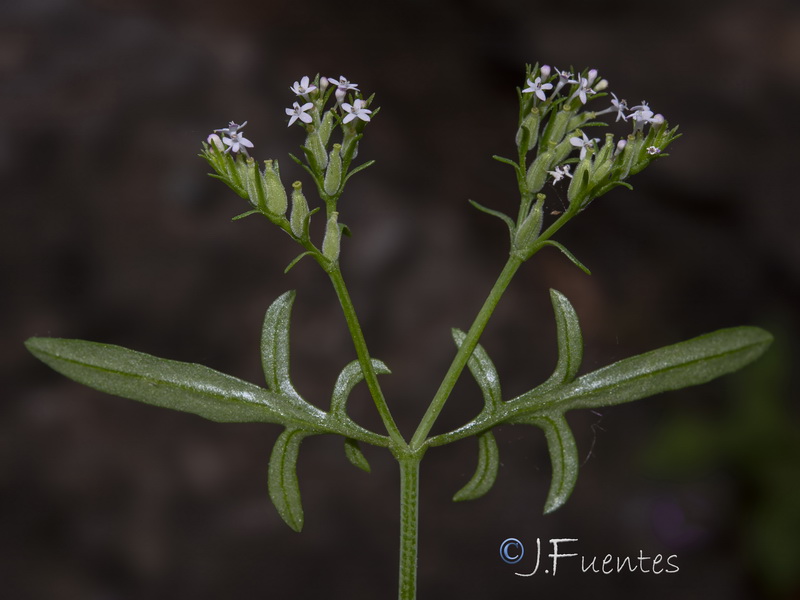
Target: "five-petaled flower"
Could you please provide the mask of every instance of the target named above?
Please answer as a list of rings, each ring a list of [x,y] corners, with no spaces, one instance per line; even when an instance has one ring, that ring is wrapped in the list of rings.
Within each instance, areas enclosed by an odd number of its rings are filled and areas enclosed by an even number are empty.
[[[343,123],[348,123],[357,118],[367,122],[371,121],[369,115],[372,111],[366,108],[363,99],[356,99],[352,105],[348,103],[342,104],[342,108],[347,114],[343,119]]]
[[[298,102],[294,102],[292,108],[286,108],[285,111],[290,118],[288,125],[289,127],[298,119],[304,123],[312,123],[313,119],[306,111],[312,109],[314,105],[310,102],[305,103],[304,105],[300,106]]]
[[[584,159],[588,149],[594,149],[594,143],[599,140],[597,138],[589,139],[586,134],[581,132],[582,137],[575,136],[570,138],[570,144],[575,147],[580,149],[580,160]]]
[[[594,94],[595,92],[591,86],[593,81],[596,76],[596,71],[591,81],[586,78],[580,77],[579,86],[575,93],[573,94],[572,98],[578,96],[582,104],[586,103],[588,94]]]
[[[229,137],[223,137],[222,142],[229,147],[224,151],[226,152],[230,151],[237,152],[241,151],[247,156],[247,152],[246,148],[253,148],[253,144],[249,140],[239,133],[234,131],[229,134]]]
[[[553,85],[550,83],[542,83],[542,78],[537,76],[534,82],[527,78],[527,83],[529,87],[522,90],[523,93],[534,93],[540,100],[545,101],[546,99],[545,90],[553,89]]]
[[[309,83],[309,76],[303,76],[299,82],[295,81],[293,85],[290,88],[296,95],[301,97],[306,100],[308,100],[308,94],[313,91],[317,89],[315,85]]]
[[[337,105],[341,105],[346,97],[347,92],[351,90],[355,91],[359,91],[357,85],[357,84],[351,82],[341,75],[339,79],[331,78],[327,80],[337,86],[335,93],[335,96],[337,101]]]
[[[661,149],[655,146],[651,146],[647,147],[646,152],[650,155],[656,155],[660,153]]]

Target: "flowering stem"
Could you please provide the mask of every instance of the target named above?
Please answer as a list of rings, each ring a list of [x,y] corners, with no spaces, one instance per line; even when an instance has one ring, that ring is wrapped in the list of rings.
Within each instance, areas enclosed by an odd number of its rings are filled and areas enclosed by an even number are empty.
[[[401,448],[406,448],[407,445],[391,414],[382,391],[380,387],[356,313],[338,264],[327,270],[342,308],[365,380],[377,409],[391,439]]]
[[[480,337],[500,299],[523,260],[515,254],[511,254],[508,260],[466,336],[460,347],[427,411],[423,417],[410,443],[411,450],[415,451],[422,448],[431,429],[477,344]]]

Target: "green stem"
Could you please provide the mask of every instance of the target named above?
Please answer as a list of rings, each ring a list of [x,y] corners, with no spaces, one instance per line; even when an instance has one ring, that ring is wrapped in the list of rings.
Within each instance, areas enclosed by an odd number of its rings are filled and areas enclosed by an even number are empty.
[[[350,332],[359,362],[369,390],[381,418],[391,439],[401,448],[406,448],[407,445],[390,412],[377,378],[357,316],[345,283],[338,265],[327,271],[331,280],[342,308],[348,328]]]
[[[421,448],[457,381],[478,343],[479,339],[500,299],[523,260],[512,253],[508,260],[466,336],[447,372],[427,411],[423,417],[410,443],[411,450],[415,451]]]
[[[400,549],[399,572],[399,587],[398,596],[399,600],[414,600],[416,596],[418,537],[419,479],[419,469],[422,453],[414,455],[397,456],[400,469]]]

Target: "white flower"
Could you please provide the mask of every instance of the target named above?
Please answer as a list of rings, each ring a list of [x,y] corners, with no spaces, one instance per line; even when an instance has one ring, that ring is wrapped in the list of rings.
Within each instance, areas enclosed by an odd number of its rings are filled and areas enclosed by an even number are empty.
[[[301,97],[306,100],[308,100],[308,94],[313,91],[317,89],[315,85],[309,85],[309,76],[303,76],[299,82],[295,81],[293,85],[290,88],[296,95]]]
[[[617,115],[615,121],[616,123],[621,117],[623,120],[627,120],[627,118],[623,111],[627,109],[627,103],[625,99],[619,100],[613,92],[611,94],[613,99],[611,100],[612,108],[617,111]]]
[[[540,100],[545,101],[546,99],[545,90],[553,89],[553,85],[549,83],[542,83],[541,77],[537,77],[533,82],[529,79],[526,81],[529,87],[522,90],[523,93],[534,93]]]
[[[246,138],[242,135],[234,131],[229,134],[229,137],[223,137],[222,142],[229,147],[224,151],[226,152],[230,151],[237,152],[241,151],[247,156],[247,152],[246,148],[253,148],[253,144]]]
[[[645,123],[653,123],[655,115],[646,102],[643,101],[641,105],[638,105],[631,108],[632,112],[627,116],[634,121],[634,130],[642,129]],[[663,115],[661,118],[661,122],[663,122]]]
[[[342,108],[347,114],[343,119],[343,123],[348,123],[357,118],[367,122],[371,121],[369,115],[372,111],[365,108],[364,101],[360,99],[356,99],[352,105],[348,103],[342,104]]]
[[[570,144],[580,149],[580,160],[584,159],[586,154],[587,150],[594,148],[594,143],[599,140],[597,138],[589,139],[585,133],[581,133],[582,137],[577,137],[575,136],[570,138]]]
[[[586,78],[581,78],[579,83],[579,87],[570,99],[572,99],[578,96],[582,104],[585,104],[587,100],[587,94],[593,94],[595,93],[591,86],[591,81]],[[596,77],[596,71],[594,76]]]
[[[348,80],[341,75],[338,80],[334,78],[328,78],[329,82],[346,91],[352,90],[359,91],[357,86],[358,84],[353,83]]]
[[[655,146],[649,146],[646,150],[649,155],[656,155],[660,153],[661,149]]]
[[[554,171],[547,171],[553,178],[553,184],[557,183],[565,177],[572,178],[572,174],[570,172],[570,165],[565,165],[557,167]]]
[[[561,89],[564,85],[577,83],[579,82],[571,78],[574,76],[571,72],[565,71],[561,71],[556,68],[556,72],[559,78],[554,91],[552,95],[555,96]]]
[[[304,105],[300,106],[298,102],[294,102],[292,108],[286,108],[285,111],[290,118],[288,125],[289,127],[298,119],[305,123],[311,123],[313,120],[311,116],[305,112],[309,110],[315,106],[310,102],[305,103]]]
[[[245,127],[248,121],[245,121],[240,125],[230,120],[228,127],[213,130],[218,133],[222,133],[228,135],[235,133],[239,130]]]
[[[351,82],[342,76],[340,76],[338,80],[333,78],[327,79],[337,87],[335,94],[338,106],[342,104],[346,96],[347,92],[351,90],[355,91],[359,91],[357,85]]]

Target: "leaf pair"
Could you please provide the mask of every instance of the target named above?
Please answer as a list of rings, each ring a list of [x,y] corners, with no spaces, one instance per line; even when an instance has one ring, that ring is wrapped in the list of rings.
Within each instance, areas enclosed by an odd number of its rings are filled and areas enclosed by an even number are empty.
[[[482,391],[485,407],[473,421],[456,430],[431,439],[429,445],[441,445],[472,435],[479,436],[479,458],[476,473],[467,485],[455,495],[454,500],[473,499],[486,493],[495,481],[499,462],[498,449],[490,429],[503,423],[535,425],[544,431],[552,464],[552,478],[544,512],[551,512],[566,502],[576,484],[578,472],[578,453],[576,443],[565,416],[566,411],[578,408],[595,408],[628,402],[664,392],[704,383],[745,366],[760,356],[772,342],[772,336],[762,329],[751,327],[725,329],[623,360],[578,378],[583,352],[583,344],[577,315],[566,297],[551,289],[551,298],[556,316],[558,357],[555,371],[543,384],[507,402],[501,400],[499,378],[492,362],[483,348],[477,345],[467,365]],[[462,332],[454,331],[455,343],[460,346],[465,336]]]
[[[305,401],[294,388],[289,375],[289,322],[295,292],[287,292],[278,298],[267,311],[262,332],[261,345],[262,362],[268,390],[201,365],[169,360],[116,346],[81,340],[50,338],[31,338],[25,343],[28,350],[50,367],[71,379],[100,391],[160,407],[192,413],[216,422],[263,422],[283,425],[285,429],[276,442],[270,460],[268,483],[271,497],[282,518],[297,532],[302,528],[303,514],[296,472],[296,465],[300,444],[306,436],[335,432],[345,437],[345,453],[350,462],[369,472],[369,466],[358,446],[359,440],[386,446],[386,438],[360,427],[347,416],[345,406],[348,394],[363,377],[360,365],[355,361],[344,368],[334,389],[330,412],[326,413]],[[372,364],[377,373],[389,373],[388,367],[376,359]]]

